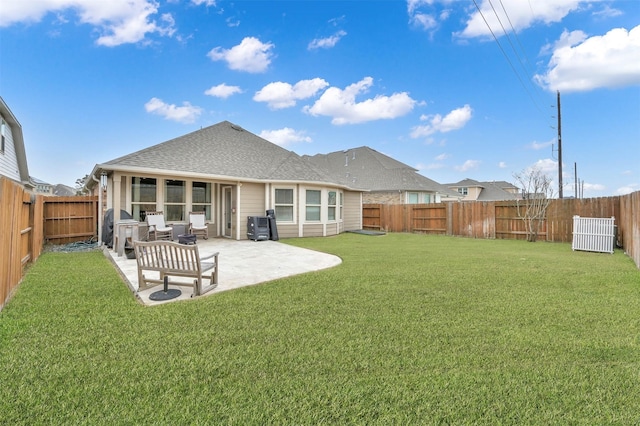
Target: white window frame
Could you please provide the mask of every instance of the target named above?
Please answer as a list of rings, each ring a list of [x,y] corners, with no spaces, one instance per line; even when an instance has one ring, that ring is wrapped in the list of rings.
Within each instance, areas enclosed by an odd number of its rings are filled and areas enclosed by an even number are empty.
[[[277,223],[295,224],[297,216],[297,192],[295,186],[279,185],[273,187],[272,194],[273,204]],[[292,203],[277,203],[276,196],[276,190],[288,190],[292,192]],[[291,220],[282,219],[279,215],[277,211],[279,207],[291,207]]]
[[[192,180],[187,182],[190,186],[191,204],[190,211],[202,211],[200,210],[195,210],[194,207],[204,207],[205,215],[206,220],[214,224],[213,215],[214,201],[213,186],[214,188],[213,182]],[[208,193],[209,202],[195,202],[193,198],[194,186],[195,183],[200,184],[205,184],[205,192],[209,192]]]
[[[186,200],[187,196],[187,181],[179,179],[163,179],[163,185],[162,185],[164,197],[163,200],[163,211],[166,222],[184,222],[188,220],[187,216],[186,208],[187,204]],[[168,182],[182,182],[182,202],[169,201],[168,186]],[[173,207],[176,206],[181,206],[181,218],[176,219],[171,217],[169,213],[169,207]]]
[[[139,207],[138,217],[136,217],[135,210],[135,206],[153,206],[155,211],[157,210],[159,181],[162,181],[156,177],[136,176],[131,176],[130,181],[129,190],[131,194],[131,211],[133,218],[140,221],[144,221],[146,219],[142,215],[142,211]],[[154,201],[134,201],[135,193],[133,189],[134,181],[136,178],[143,179],[153,179],[155,182]]]
[[[338,215],[338,205],[339,191],[330,189],[326,191],[327,197],[326,196],[327,202],[327,222],[336,222],[339,220]],[[332,192],[334,195],[334,204],[330,204],[331,196]],[[333,220],[331,217],[331,212],[333,208]]]
[[[316,188],[313,189],[309,188],[305,188],[304,193],[305,197],[304,210],[304,219],[305,223],[323,223],[322,211],[323,213],[323,190]],[[319,193],[319,203],[312,203],[310,204],[307,198],[309,192],[315,192]],[[318,208],[318,215],[319,215],[318,219],[309,219],[307,208]]]

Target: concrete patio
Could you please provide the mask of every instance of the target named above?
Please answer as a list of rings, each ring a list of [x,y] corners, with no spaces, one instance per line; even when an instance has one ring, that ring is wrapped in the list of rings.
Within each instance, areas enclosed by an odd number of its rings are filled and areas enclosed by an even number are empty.
[[[328,268],[341,264],[341,259],[336,256],[307,249],[295,247],[275,241],[230,240],[223,238],[210,238],[209,240],[197,240],[198,250],[201,257],[219,251],[219,286],[200,297],[204,297],[225,291],[261,283],[285,277]],[[142,303],[146,305],[155,305],[180,300],[191,300],[192,291],[191,287],[169,285],[170,289],[174,288],[183,291],[179,297],[168,301],[152,301],[149,297],[152,293],[164,289],[162,285],[138,292],[138,278],[137,263],[135,259],[129,259],[125,256],[118,256],[114,250],[105,249],[105,255],[111,259],[131,289]]]

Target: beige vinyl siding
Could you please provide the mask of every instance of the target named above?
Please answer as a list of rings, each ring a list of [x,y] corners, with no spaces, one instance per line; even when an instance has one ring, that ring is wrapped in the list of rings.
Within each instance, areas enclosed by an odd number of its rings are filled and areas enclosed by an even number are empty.
[[[325,235],[327,236],[336,235],[340,233],[340,224],[336,222],[332,223],[330,223],[326,225],[326,231]]]
[[[240,190],[240,199],[239,208],[236,209],[236,214],[240,214],[240,239],[247,239],[247,216],[266,216],[265,199],[265,185],[261,183],[242,183]],[[238,204],[236,200],[235,204]]]
[[[362,219],[361,192],[344,191],[343,226],[342,232],[362,229]]]
[[[320,237],[324,236],[323,233],[324,225],[322,224],[307,224],[303,225],[303,237]]]
[[[278,223],[277,226],[278,235],[280,239],[287,238],[295,238],[299,237],[298,232],[299,232],[297,224],[284,224]]]

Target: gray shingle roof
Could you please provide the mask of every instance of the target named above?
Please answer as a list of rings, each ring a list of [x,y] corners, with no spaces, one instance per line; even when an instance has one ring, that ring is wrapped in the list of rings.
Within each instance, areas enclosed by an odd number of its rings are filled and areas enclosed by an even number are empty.
[[[340,182],[355,188],[373,191],[386,191],[395,190],[433,192],[452,194],[451,190],[439,183],[417,173],[416,169],[394,159],[368,147],[365,146],[326,154],[317,154],[313,156],[302,156],[307,160],[324,170]]]
[[[478,187],[483,188],[477,199],[479,201],[497,201],[512,200],[520,198],[519,194],[512,193],[506,190],[508,188],[518,188],[513,185],[505,181],[487,181],[481,182],[468,178],[456,183],[447,184],[445,185],[451,188],[468,187]]]
[[[226,120],[211,126],[104,163],[100,166],[108,169],[111,166],[156,169],[168,172],[188,172],[228,177],[232,179],[283,180],[322,182],[333,182],[335,181],[313,167],[296,154],[266,140]]]

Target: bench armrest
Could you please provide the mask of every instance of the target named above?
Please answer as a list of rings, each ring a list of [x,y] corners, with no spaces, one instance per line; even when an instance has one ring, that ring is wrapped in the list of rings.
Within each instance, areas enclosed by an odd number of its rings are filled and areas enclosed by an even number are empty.
[[[215,252],[215,253],[200,258],[201,261],[204,260],[210,259],[219,255],[219,252]]]

